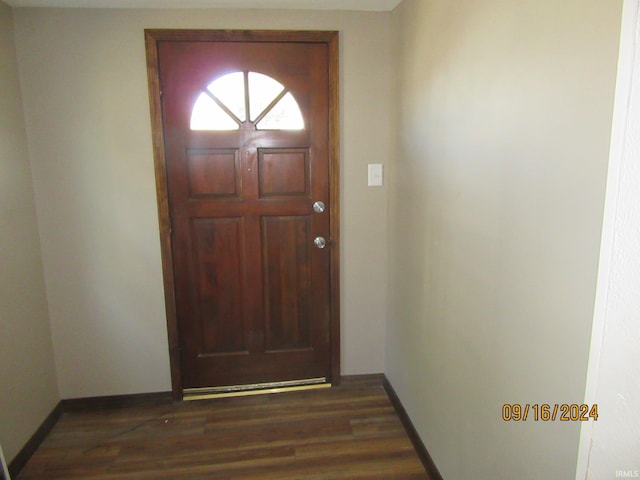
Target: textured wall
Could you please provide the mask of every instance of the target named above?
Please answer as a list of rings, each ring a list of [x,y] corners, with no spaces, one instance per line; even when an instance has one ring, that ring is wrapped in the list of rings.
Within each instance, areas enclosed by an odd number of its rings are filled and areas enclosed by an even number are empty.
[[[32,182],[15,52],[12,11],[0,0],[0,387],[0,442],[9,461],[14,457],[58,402],[58,395],[46,299]]]
[[[388,115],[390,96],[390,13],[201,10],[19,9],[15,11],[18,58],[20,63],[48,295],[59,382],[62,398],[168,390],[170,385],[151,140],[143,30],[149,28],[325,29],[341,31],[342,88],[342,370],[347,374],[382,372],[384,365],[384,327],[386,308],[386,188],[366,188],[366,164],[387,162],[391,135]]]
[[[575,477],[579,430],[576,422],[503,422],[500,412],[504,403],[581,403],[583,399],[592,322],[608,156],[622,2],[593,0],[523,0],[407,0],[393,13],[398,55],[398,138],[389,196],[389,305],[386,372],[446,479],[566,479]]]

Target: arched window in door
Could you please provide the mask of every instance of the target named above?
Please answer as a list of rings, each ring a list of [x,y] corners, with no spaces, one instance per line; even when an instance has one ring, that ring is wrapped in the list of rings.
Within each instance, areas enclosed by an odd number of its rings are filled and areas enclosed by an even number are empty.
[[[292,93],[276,80],[266,75],[255,72],[233,72],[217,78],[200,93],[193,107],[190,123],[191,130],[217,131],[237,130],[245,123],[251,123],[259,130],[301,130],[305,128],[304,121],[300,108]]]

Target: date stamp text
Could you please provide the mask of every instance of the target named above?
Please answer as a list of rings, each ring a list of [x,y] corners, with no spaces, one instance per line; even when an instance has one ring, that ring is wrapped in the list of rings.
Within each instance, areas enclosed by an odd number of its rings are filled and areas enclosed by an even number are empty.
[[[504,404],[502,408],[502,419],[505,421],[525,421],[530,420],[547,422],[552,421],[574,422],[579,421],[597,421],[598,417],[598,405],[576,404]]]

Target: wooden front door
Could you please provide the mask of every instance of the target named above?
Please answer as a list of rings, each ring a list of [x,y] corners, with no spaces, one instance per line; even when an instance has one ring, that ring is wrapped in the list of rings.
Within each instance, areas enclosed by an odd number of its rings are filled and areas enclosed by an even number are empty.
[[[337,37],[335,33],[147,31],[147,46],[154,132],[159,200],[163,248],[174,391],[203,388],[293,382],[338,380],[337,272],[337,212],[336,63]]]

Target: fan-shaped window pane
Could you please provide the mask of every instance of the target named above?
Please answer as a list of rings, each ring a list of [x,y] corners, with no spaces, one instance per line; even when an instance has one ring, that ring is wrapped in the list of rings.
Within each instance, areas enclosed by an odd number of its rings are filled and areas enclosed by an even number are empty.
[[[196,101],[193,109],[190,124],[191,130],[235,130],[239,129],[239,124],[235,121],[206,93],[202,93]]]
[[[242,124],[255,124],[255,128],[266,130],[304,130],[304,120],[300,109],[292,94],[286,90],[284,86],[271,77],[255,72],[235,72],[220,77],[208,85],[206,90],[199,95],[193,107],[190,125],[192,130],[208,130],[213,131],[238,130]],[[245,89],[245,77],[248,83]]]
[[[292,94],[288,92],[267,114],[257,125],[257,129],[268,130],[304,130],[304,121],[299,107]]]
[[[249,72],[248,76],[249,88],[249,101],[251,116],[251,121],[255,121],[264,110],[283,92],[284,88],[279,82],[268,76],[254,72]]]
[[[230,110],[237,118],[241,122],[246,121],[245,101],[244,72],[237,72],[225,75],[217,79],[208,86],[208,90]]]

